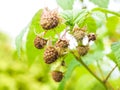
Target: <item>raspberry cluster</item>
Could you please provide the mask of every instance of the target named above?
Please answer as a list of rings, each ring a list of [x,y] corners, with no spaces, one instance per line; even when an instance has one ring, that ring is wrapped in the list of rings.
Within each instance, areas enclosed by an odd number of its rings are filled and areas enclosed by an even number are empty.
[[[50,44],[46,45],[47,41],[46,39],[41,38],[38,36],[37,35],[34,41],[34,44],[37,49],[40,49],[45,48],[44,53],[44,57],[43,55],[44,61],[46,64],[51,64],[57,62],[58,59],[62,57],[64,52],[66,52],[66,48],[67,49],[69,44],[67,40],[63,40],[61,39],[57,41],[56,42],[54,45],[48,45]],[[53,73],[51,74],[54,81],[59,82],[62,80],[63,76],[63,72],[58,69],[59,70],[55,70],[51,72]],[[60,66],[62,67],[63,65],[63,68],[65,64],[63,62],[62,60]],[[44,42],[46,43],[43,43]]]
[[[53,70],[51,74],[54,81],[59,82],[61,81],[64,76],[64,72],[60,70],[60,67],[64,67],[65,66],[65,62],[63,59],[61,62],[59,58],[63,58],[69,51],[70,53],[70,49],[68,48],[69,44],[69,40],[68,40],[65,38],[58,38],[58,39],[54,44],[50,44],[48,43],[49,39],[45,39],[44,36],[36,36],[34,40],[34,46],[38,49],[43,49],[44,47],[45,51],[44,49],[44,54],[43,59],[44,57],[44,62],[47,64],[53,64],[58,61],[59,61],[62,63],[58,65],[55,69],[56,70]],[[76,46],[76,51],[78,52],[79,56],[83,56],[87,54],[89,49],[89,44],[85,45],[82,44],[83,39],[87,36],[88,38],[88,42],[96,40],[96,35],[93,33],[88,33],[87,35],[86,28],[80,28],[80,27],[75,25],[72,29],[67,32],[68,33],[72,35],[76,40],[78,44],[78,46]],[[40,21],[40,25],[45,31],[47,30],[51,30],[58,26],[59,22],[59,18],[58,13],[56,10],[50,10],[47,8],[45,8],[42,13]],[[66,34],[65,32],[64,37]]]

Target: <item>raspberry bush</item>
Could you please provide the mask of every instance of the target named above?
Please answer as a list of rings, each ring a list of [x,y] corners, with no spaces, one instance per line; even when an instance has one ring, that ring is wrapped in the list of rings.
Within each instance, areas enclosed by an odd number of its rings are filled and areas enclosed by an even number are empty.
[[[105,1],[106,2],[101,4],[102,1],[99,3],[95,0],[89,0],[92,2],[99,6],[99,7],[88,10],[87,5],[85,8],[84,6],[80,9],[74,9],[73,6],[75,0],[62,0],[56,0],[62,11],[59,11],[59,9],[50,9],[47,7],[44,8],[39,10],[32,19],[31,23],[26,27],[28,27],[28,31],[26,39],[26,47],[24,53],[25,51],[28,61],[28,65],[31,67],[33,63],[37,60],[43,62],[46,67],[48,67],[49,71],[45,73],[50,75],[47,75],[56,82],[60,83],[58,87],[57,88],[56,86],[57,90],[78,90],[79,86],[79,82],[82,85],[80,90],[89,90],[86,83],[90,83],[88,86],[92,90],[119,90],[119,85],[113,86],[114,81],[110,77],[115,68],[119,68],[120,67],[119,63],[119,59],[120,55],[117,53],[120,53],[120,46],[119,42],[117,42],[120,38],[120,34],[118,33],[120,30],[119,26],[120,24],[120,14],[106,9],[108,4],[109,0],[102,0]],[[20,58],[21,56],[21,50],[20,46],[22,42],[22,38],[24,34],[24,29],[19,36],[18,35],[16,43],[19,56]],[[108,62],[113,64],[111,69],[109,65],[107,66],[112,70],[106,71],[103,69],[105,60],[108,60]],[[110,48],[111,46],[111,51],[108,52],[106,51],[108,47]],[[77,81],[73,84],[74,86],[70,85],[73,83],[74,79]],[[82,0],[79,2],[84,3],[84,0],[82,2]],[[78,81],[77,78],[81,78]],[[78,68],[78,72],[77,70],[76,68]],[[92,83],[89,82],[91,81]]]

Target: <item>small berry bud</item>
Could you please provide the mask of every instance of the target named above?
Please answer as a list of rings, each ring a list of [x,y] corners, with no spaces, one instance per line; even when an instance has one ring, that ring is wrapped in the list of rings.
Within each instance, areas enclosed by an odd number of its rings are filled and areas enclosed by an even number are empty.
[[[96,35],[93,33],[89,33],[88,35],[89,41],[95,41],[96,39]]]
[[[52,73],[52,77],[54,81],[59,82],[61,81],[63,77],[63,73],[59,71],[53,71]]]
[[[44,39],[38,36],[36,36],[36,38],[34,40],[34,45],[37,49],[41,49],[44,48],[45,44],[46,46],[47,40]]]

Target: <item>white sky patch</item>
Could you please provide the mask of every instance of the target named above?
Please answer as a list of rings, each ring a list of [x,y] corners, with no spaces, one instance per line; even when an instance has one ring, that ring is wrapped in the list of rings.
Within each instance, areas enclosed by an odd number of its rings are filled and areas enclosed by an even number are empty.
[[[42,8],[42,2],[41,4],[39,0],[36,0],[36,2],[31,0],[0,0],[0,31],[1,29],[3,33],[4,32],[9,35],[12,39],[12,46],[15,46],[15,39],[16,37],[27,24],[28,26],[28,24],[31,20],[34,14],[38,11],[41,6]],[[36,3],[37,2],[39,3]]]
[[[28,22],[29,24],[32,18],[38,10],[46,6],[47,6],[51,9],[57,7],[56,2],[55,4],[55,0],[0,0],[0,31],[1,31],[9,35],[12,39],[12,44],[14,48],[15,43],[15,39],[17,35],[21,32],[22,29],[26,27],[27,24],[28,26]],[[45,2],[46,1],[48,2]]]
[[[56,0],[0,0],[0,30],[1,30],[6,33],[7,33],[13,38],[15,38],[20,32],[31,20],[34,15],[39,9],[44,7],[47,6],[51,8],[57,7],[56,3],[54,1]],[[47,3],[44,2],[47,1]]]

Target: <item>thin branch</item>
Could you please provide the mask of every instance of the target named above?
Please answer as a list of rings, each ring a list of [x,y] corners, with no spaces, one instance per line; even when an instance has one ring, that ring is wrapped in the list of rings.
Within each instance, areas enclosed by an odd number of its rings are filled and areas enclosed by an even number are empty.
[[[107,13],[115,15],[119,17],[120,17],[120,14],[116,12],[105,9],[101,8],[95,8],[91,11],[100,11],[104,13]]]
[[[65,36],[67,32],[67,31],[66,29],[61,37],[62,40]]]
[[[81,59],[82,58],[78,58],[74,53],[73,51],[72,53],[78,62],[79,61],[91,74],[103,85],[106,89],[107,90],[107,88],[103,81],[95,74],[93,72]]]
[[[97,61],[97,65],[100,72],[101,76],[103,79],[104,81],[104,76],[100,65],[99,62],[100,61]]]
[[[115,70],[117,66],[116,64],[112,70],[111,70],[107,76],[104,81],[104,83],[106,83],[114,70]]]

